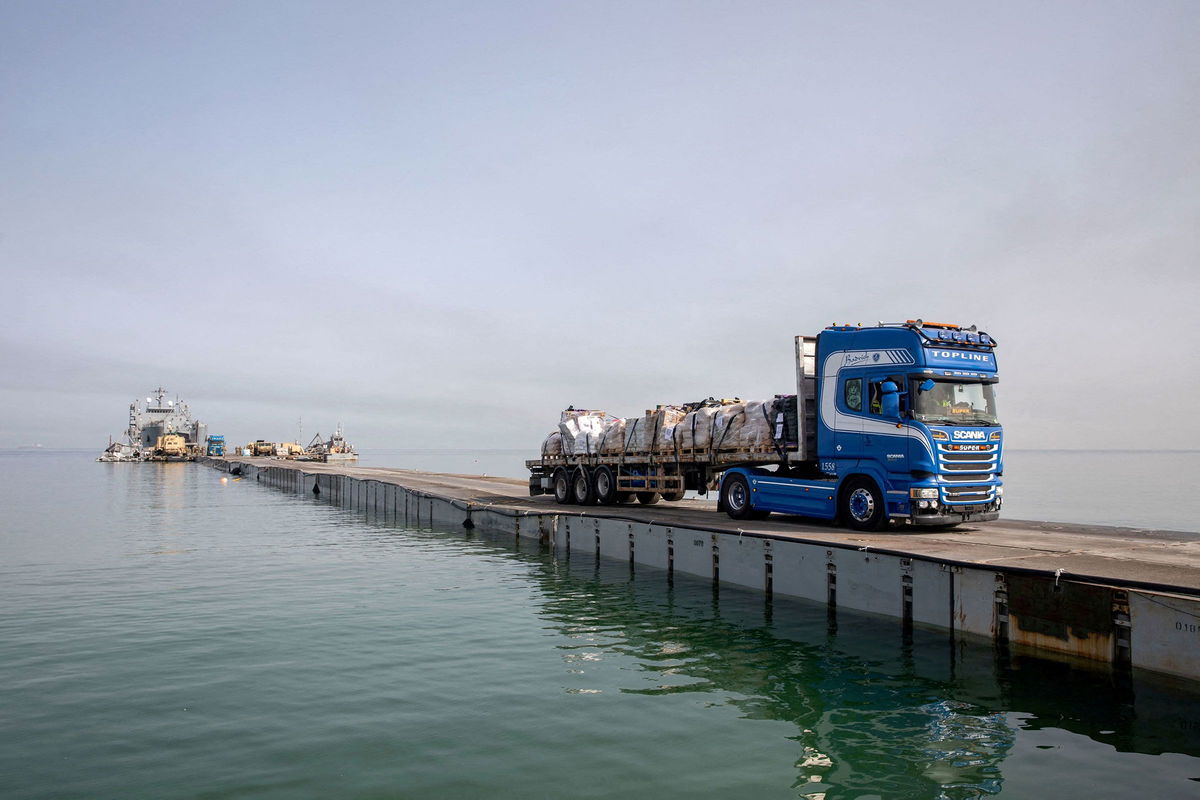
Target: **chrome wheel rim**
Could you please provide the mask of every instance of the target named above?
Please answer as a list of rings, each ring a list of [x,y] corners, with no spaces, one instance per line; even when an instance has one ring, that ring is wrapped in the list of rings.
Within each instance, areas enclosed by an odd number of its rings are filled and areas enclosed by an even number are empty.
[[[851,494],[849,501],[849,509],[852,517],[859,522],[865,522],[873,516],[875,509],[875,501],[872,491],[861,487],[854,490]]]
[[[745,508],[747,500],[747,492],[745,484],[740,481],[736,481],[731,486],[727,494],[727,504],[733,511],[740,511]]]

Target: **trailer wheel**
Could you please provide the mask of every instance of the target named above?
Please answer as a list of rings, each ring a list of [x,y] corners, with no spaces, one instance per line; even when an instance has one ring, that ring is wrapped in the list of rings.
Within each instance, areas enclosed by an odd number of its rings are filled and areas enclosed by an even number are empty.
[[[570,481],[567,472],[564,468],[560,467],[554,472],[553,479],[554,494],[556,502],[564,505],[572,502]]]
[[[839,497],[839,510],[842,521],[854,530],[871,531],[881,528],[885,517],[884,502],[879,490],[873,481],[865,478],[856,478],[849,481]]]
[[[739,474],[732,474],[723,482],[721,490],[721,501],[726,512],[732,519],[753,519],[757,516],[752,505],[750,488],[745,478]]]
[[[615,502],[618,504],[626,504],[633,503],[637,499],[635,493],[626,491],[621,491],[616,494]]]
[[[661,499],[661,494],[657,492],[637,492],[636,495],[637,499],[641,504],[648,505],[653,505],[658,503]]]
[[[683,500],[686,492],[680,491],[678,492],[662,493],[662,499],[671,502],[675,502]]]
[[[618,495],[616,478],[611,467],[602,464],[594,470],[592,480],[596,501],[603,505],[612,505],[618,502]]]
[[[591,476],[586,468],[581,466],[574,471],[571,484],[572,490],[572,498],[575,503],[581,505],[591,505],[597,502]]]

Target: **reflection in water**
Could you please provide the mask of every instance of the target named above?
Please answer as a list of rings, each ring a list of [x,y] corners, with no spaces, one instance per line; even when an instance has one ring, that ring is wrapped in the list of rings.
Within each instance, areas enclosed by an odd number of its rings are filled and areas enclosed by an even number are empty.
[[[928,796],[936,786],[948,799],[998,793],[1001,783],[1000,764],[1015,734],[994,702],[1000,691],[987,653],[973,648],[972,676],[982,670],[992,678],[973,691],[958,693],[953,652],[945,635],[919,632],[906,644],[899,626],[882,619],[842,615],[835,634],[824,606],[778,599],[768,605],[762,596],[725,588],[717,595],[704,582],[685,580],[666,587],[663,572],[642,569],[631,579],[626,564],[573,558],[543,572],[540,583],[548,598],[543,612],[569,637],[585,644],[589,650],[617,653],[635,660],[657,685],[623,687],[624,692],[649,695],[686,692],[725,694],[744,718],[784,721],[796,726],[796,788],[802,797],[856,797],[868,791],[887,797]]]
[[[793,789],[799,797],[821,800],[918,797],[971,798],[998,795],[1004,786],[1004,765],[1021,731],[1057,728],[1107,744],[1120,752],[1200,756],[1200,734],[1185,711],[1195,707],[1195,690],[1127,680],[1087,665],[1009,654],[983,642],[952,642],[947,631],[904,630],[898,620],[841,611],[834,618],[823,605],[723,587],[684,576],[670,582],[662,570],[574,553],[556,558],[534,542],[476,533],[474,543],[526,561],[543,599],[539,612],[570,643],[559,646],[567,677],[580,677],[610,658],[636,664],[636,672],[621,672],[621,693],[649,697],[694,694],[737,709],[741,718],[788,723],[795,746]],[[602,692],[600,688],[570,684],[564,691],[575,694]]]
[[[1019,730],[1053,726],[1107,742],[1123,752],[1200,754],[1200,738],[1180,715],[1179,694],[1149,685],[1128,686],[1104,673],[1061,662],[1030,658],[1013,659],[983,643],[951,643],[946,632],[917,630],[907,637],[897,621],[842,611],[833,625],[825,606],[760,595],[689,579],[667,582],[665,573],[640,566],[633,575],[626,563],[573,556],[550,562],[535,574],[546,599],[541,613],[578,645],[565,646],[564,661],[575,670],[586,653],[593,660],[611,652],[635,660],[650,685],[632,681],[621,690],[632,694],[707,693],[721,695],[746,718],[782,721],[795,725],[797,792],[806,798],[909,797],[969,798],[998,794],[1003,784],[1002,766]]]

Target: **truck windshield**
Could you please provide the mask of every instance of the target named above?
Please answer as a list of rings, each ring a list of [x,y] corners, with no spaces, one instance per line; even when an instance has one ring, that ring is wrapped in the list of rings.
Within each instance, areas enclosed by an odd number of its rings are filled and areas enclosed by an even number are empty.
[[[927,378],[918,376],[911,381],[911,396],[913,400],[913,413],[915,418],[928,423],[976,426],[998,426],[993,383],[965,382],[935,379],[933,388],[922,392],[919,387]]]

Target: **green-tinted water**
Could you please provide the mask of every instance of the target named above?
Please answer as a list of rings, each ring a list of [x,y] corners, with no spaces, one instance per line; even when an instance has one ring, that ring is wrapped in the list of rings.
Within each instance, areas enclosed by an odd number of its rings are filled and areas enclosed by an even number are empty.
[[[663,572],[612,561],[556,560],[529,542],[383,527],[347,512],[192,465],[100,465],[80,454],[0,456],[5,502],[0,546],[0,796],[5,798],[614,797],[1037,798],[1200,797],[1200,728],[1196,693],[1149,683],[1122,685],[1096,673],[1041,660],[998,660],[989,646],[950,646],[944,633],[918,631],[909,642],[893,621],[842,613],[832,622],[824,608],[678,579],[669,587]]]

